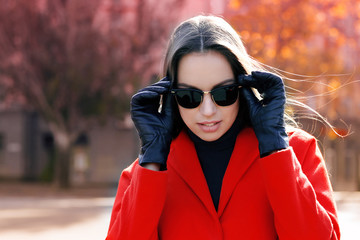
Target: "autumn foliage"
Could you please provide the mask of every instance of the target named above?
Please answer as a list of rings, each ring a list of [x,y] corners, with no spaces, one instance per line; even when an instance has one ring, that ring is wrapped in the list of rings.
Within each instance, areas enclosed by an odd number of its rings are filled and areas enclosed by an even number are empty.
[[[356,121],[359,112],[358,97],[360,73],[359,69],[360,51],[360,2],[355,0],[306,0],[302,1],[294,0],[255,0],[251,1],[239,0],[230,0],[225,16],[241,36],[248,50],[249,54],[261,62],[282,70],[281,73],[296,81],[287,81],[288,89],[290,93],[295,88],[297,94],[303,102],[318,110],[333,123],[342,118],[348,121]]]
[[[303,1],[291,0],[285,1],[275,0],[271,1],[265,0],[244,1],[240,0],[230,0],[229,9],[226,14],[232,24],[239,32],[246,44],[250,54],[265,63],[293,72],[302,72],[308,74],[319,74],[329,72],[341,73],[352,62],[348,62],[349,52],[359,51],[357,44],[360,38],[360,2],[353,0],[327,0]],[[355,55],[353,52],[350,57]]]

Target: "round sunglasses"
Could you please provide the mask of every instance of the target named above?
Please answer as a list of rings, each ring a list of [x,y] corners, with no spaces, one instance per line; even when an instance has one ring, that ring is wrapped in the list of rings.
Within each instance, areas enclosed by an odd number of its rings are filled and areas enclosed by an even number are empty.
[[[176,89],[172,89],[171,92],[175,97],[178,104],[184,108],[190,109],[198,107],[202,103],[204,94],[211,94],[213,102],[219,106],[228,106],[234,104],[238,97],[238,90],[241,86],[237,84],[231,84],[233,85],[228,85],[217,87],[210,91],[203,91],[198,89],[192,88]]]

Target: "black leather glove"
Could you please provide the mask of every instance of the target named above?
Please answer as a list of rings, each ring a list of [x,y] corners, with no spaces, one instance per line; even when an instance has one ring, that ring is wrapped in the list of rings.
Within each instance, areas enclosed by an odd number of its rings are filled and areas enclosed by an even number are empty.
[[[288,137],[285,130],[284,113],[286,100],[284,83],[281,78],[273,74],[264,72],[252,72],[252,75],[240,75],[238,79],[249,108],[249,114],[253,128],[259,142],[259,146],[260,156],[263,157],[274,151],[284,149],[289,146]],[[260,101],[254,94],[250,88],[254,88],[258,90],[263,99]]]
[[[172,98],[169,92],[171,83],[167,78],[163,78],[158,82],[142,89],[131,98],[131,116],[141,140],[141,148],[139,156],[139,161],[140,165],[147,163],[157,163],[161,164],[162,168],[166,168],[166,162],[169,151],[172,138],[173,122],[173,113],[171,105]],[[163,103],[162,110],[159,114],[159,103],[161,95],[163,96]]]

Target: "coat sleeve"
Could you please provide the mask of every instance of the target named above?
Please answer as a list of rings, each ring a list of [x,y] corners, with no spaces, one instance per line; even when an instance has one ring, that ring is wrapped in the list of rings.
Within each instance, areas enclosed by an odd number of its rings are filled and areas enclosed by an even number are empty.
[[[316,139],[304,132],[295,132],[290,139],[290,148],[270,155],[260,159],[268,197],[274,213],[275,226],[280,239],[335,240],[340,239],[340,233],[335,204],[332,194],[332,190],[322,155],[317,145]]]
[[[158,239],[158,224],[165,201],[166,194],[167,172],[165,171],[154,171],[141,167],[136,160],[131,166],[123,171],[120,178],[111,216],[110,224],[106,240],[131,240],[135,239],[152,240]]]

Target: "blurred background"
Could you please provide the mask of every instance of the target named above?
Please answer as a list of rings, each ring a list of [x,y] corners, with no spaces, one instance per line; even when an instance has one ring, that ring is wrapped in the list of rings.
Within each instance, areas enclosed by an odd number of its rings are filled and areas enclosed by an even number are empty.
[[[174,28],[183,20],[199,14],[210,14],[222,16],[238,31],[250,55],[265,65],[274,67],[285,77],[289,95],[316,110],[324,119],[305,108],[289,108],[302,127],[319,139],[319,145],[323,153],[337,200],[344,239],[351,239],[357,230],[355,226],[360,223],[360,116],[360,2],[356,0],[196,0],[11,0],[0,0],[0,225],[0,239],[53,239],[74,238],[80,234],[87,239],[101,239],[105,237],[117,184],[121,171],[137,157],[139,146],[137,135],[129,116],[129,104],[131,96],[139,89],[162,77],[161,69],[168,38]],[[334,127],[329,127],[326,121]]]

